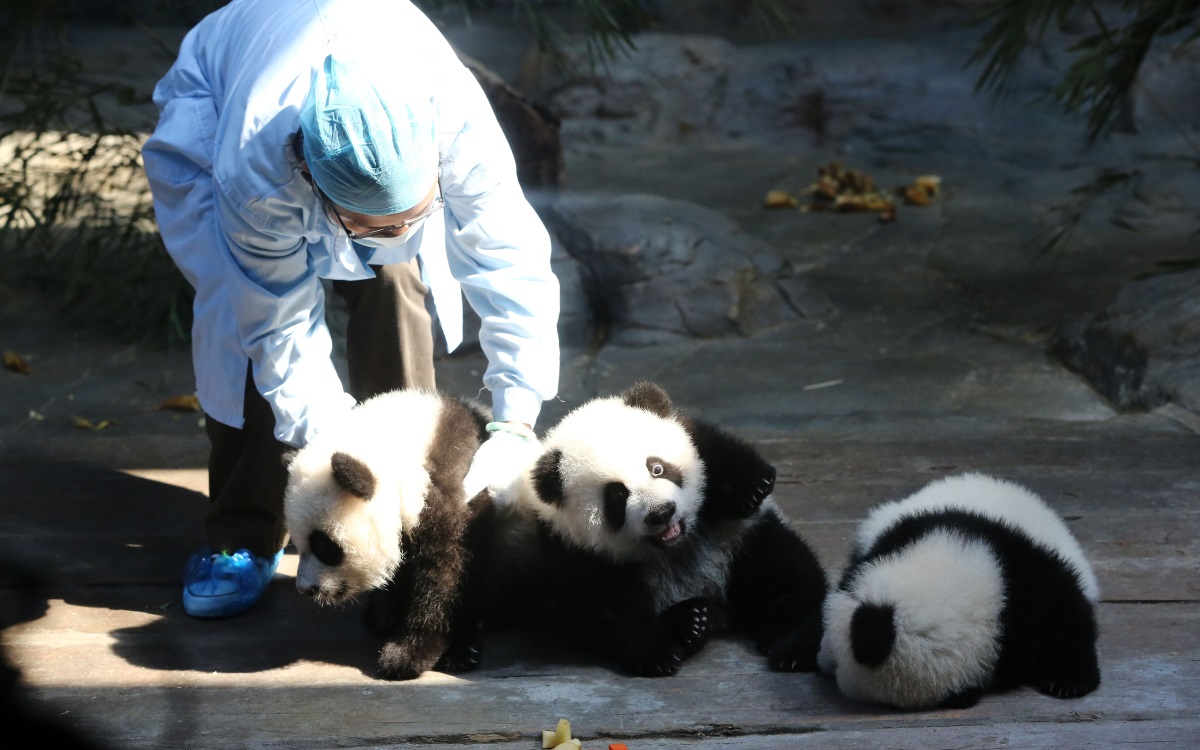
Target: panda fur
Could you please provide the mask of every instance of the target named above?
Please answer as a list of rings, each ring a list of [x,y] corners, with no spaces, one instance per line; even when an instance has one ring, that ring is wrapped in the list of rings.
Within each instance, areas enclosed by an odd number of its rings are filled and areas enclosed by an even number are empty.
[[[971,706],[986,692],[1027,684],[1059,698],[1083,696],[1100,685],[1094,607],[1100,595],[1096,578],[1080,546],[1063,521],[1038,496],[1018,485],[981,474],[969,473],[937,480],[906,499],[883,504],[870,513],[856,533],[850,563],[825,605],[824,634],[819,656],[821,670],[836,677],[840,691],[852,698],[910,709]]]
[[[466,593],[472,537],[490,513],[490,499],[484,494],[468,503],[462,481],[477,449],[486,436],[487,412],[480,406],[439,393],[410,389],[386,392],[356,405],[343,423],[319,433],[290,459],[284,510],[289,535],[300,555],[295,587],[323,606],[340,606],[366,595],[365,625],[386,640],[377,659],[378,676],[388,679],[411,679],[432,668],[460,671],[477,667],[482,615],[468,609],[474,598]]]
[[[502,608],[507,612],[530,612],[534,621],[575,638],[581,648],[636,675],[659,676],[674,674],[683,660],[700,649],[712,635],[727,629],[753,637],[773,668],[791,671],[815,671],[826,577],[814,554],[787,522],[772,496],[776,470],[747,443],[708,423],[686,417],[674,409],[665,390],[641,380],[619,396],[594,399],[574,409],[544,435],[539,456],[508,515],[506,563],[497,567],[508,574]]]

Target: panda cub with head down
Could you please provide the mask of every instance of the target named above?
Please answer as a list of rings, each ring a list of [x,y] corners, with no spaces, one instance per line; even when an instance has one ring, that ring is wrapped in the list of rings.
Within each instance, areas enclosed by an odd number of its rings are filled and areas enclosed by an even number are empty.
[[[826,578],[814,554],[790,526],[772,499],[776,471],[750,445],[710,424],[679,414],[662,388],[642,380],[619,396],[595,399],[575,409],[544,435],[541,455],[526,476],[507,531],[506,580],[502,609],[529,613],[532,619],[569,635],[594,656],[617,663],[631,674],[650,676],[671,675],[715,633],[728,629],[751,636],[774,669],[815,670]]]
[[[1065,524],[1041,499],[1023,487],[984,475],[971,473],[938,480],[906,499],[884,504],[872,511],[857,532],[849,566],[825,605],[825,631],[819,657],[821,670],[836,677],[840,691],[853,698],[910,709],[971,706],[986,692],[1028,684],[1045,693],[1062,698],[1081,696],[1095,689],[1101,682],[1096,650],[1097,628],[1093,608],[1098,598],[1097,580],[1081,548]]]
[[[411,389],[387,392],[356,405],[342,423],[318,434],[290,460],[284,508],[289,535],[300,556],[295,587],[322,605],[344,605],[367,593],[365,623],[369,630],[386,638],[377,661],[378,675],[387,679],[411,679],[436,666],[446,671],[462,671],[478,666],[482,613],[475,610],[469,571],[473,538],[492,511],[486,494],[467,502],[463,481],[477,448],[486,437],[487,414],[480,406],[441,394]]]

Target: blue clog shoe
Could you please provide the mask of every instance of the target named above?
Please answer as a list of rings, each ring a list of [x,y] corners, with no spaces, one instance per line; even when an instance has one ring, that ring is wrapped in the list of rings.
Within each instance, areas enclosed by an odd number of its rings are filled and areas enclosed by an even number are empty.
[[[282,558],[283,549],[271,558],[257,557],[244,548],[232,553],[212,553],[208,548],[191,556],[185,568],[183,600],[185,611],[193,617],[220,618],[236,615],[248,609],[260,599]]]

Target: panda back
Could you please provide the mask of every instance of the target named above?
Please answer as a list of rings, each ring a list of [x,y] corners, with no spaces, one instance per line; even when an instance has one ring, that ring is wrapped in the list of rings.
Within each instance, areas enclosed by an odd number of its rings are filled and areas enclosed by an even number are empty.
[[[948,477],[932,482],[916,493],[904,499],[883,504],[874,509],[860,526],[855,537],[853,556],[858,560],[902,520],[918,515],[950,510],[959,510],[980,515],[1006,525],[1038,546],[1056,556],[1072,572],[1085,596],[1094,603],[1099,600],[1099,586],[1093,570],[1082,548],[1061,518],[1039,497],[1027,489],[1014,483],[978,473],[968,473]]]

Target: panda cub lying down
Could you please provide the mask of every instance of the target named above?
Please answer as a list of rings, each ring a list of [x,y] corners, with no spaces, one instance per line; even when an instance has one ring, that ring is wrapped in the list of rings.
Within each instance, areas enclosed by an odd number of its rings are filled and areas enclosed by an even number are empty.
[[[318,435],[291,459],[284,508],[289,535],[300,554],[296,587],[322,605],[343,605],[367,593],[366,626],[386,639],[377,659],[378,675],[387,679],[411,679],[436,666],[446,671],[462,671],[478,666],[482,613],[474,608],[482,597],[471,592],[470,565],[478,531],[488,526],[486,519],[492,513],[490,498],[483,494],[469,503],[462,483],[475,452],[486,434],[487,413],[479,406],[440,394],[416,390],[397,390],[357,404],[343,425]]]
[[[1066,698],[1088,694],[1101,683],[1096,650],[1097,628],[1093,608],[1099,594],[1096,578],[1082,550],[1063,521],[1041,499],[1023,487],[985,475],[970,473],[937,480],[908,498],[883,504],[872,511],[857,532],[849,566],[826,602],[824,638],[819,657],[821,670],[835,676],[841,692],[853,698],[910,709],[971,706],[986,692],[1028,684],[1049,695]]]
[[[712,425],[677,413],[664,389],[642,380],[619,396],[592,400],[575,409],[545,434],[540,456],[512,497],[499,496],[496,503],[504,507],[495,555],[492,617],[513,625],[542,625],[572,636],[581,648],[638,676],[673,675],[684,659],[698,651],[713,634],[727,629],[751,636],[775,670],[814,671],[821,634],[821,609],[828,582],[814,554],[789,524],[772,498],[776,470],[746,443]]]

